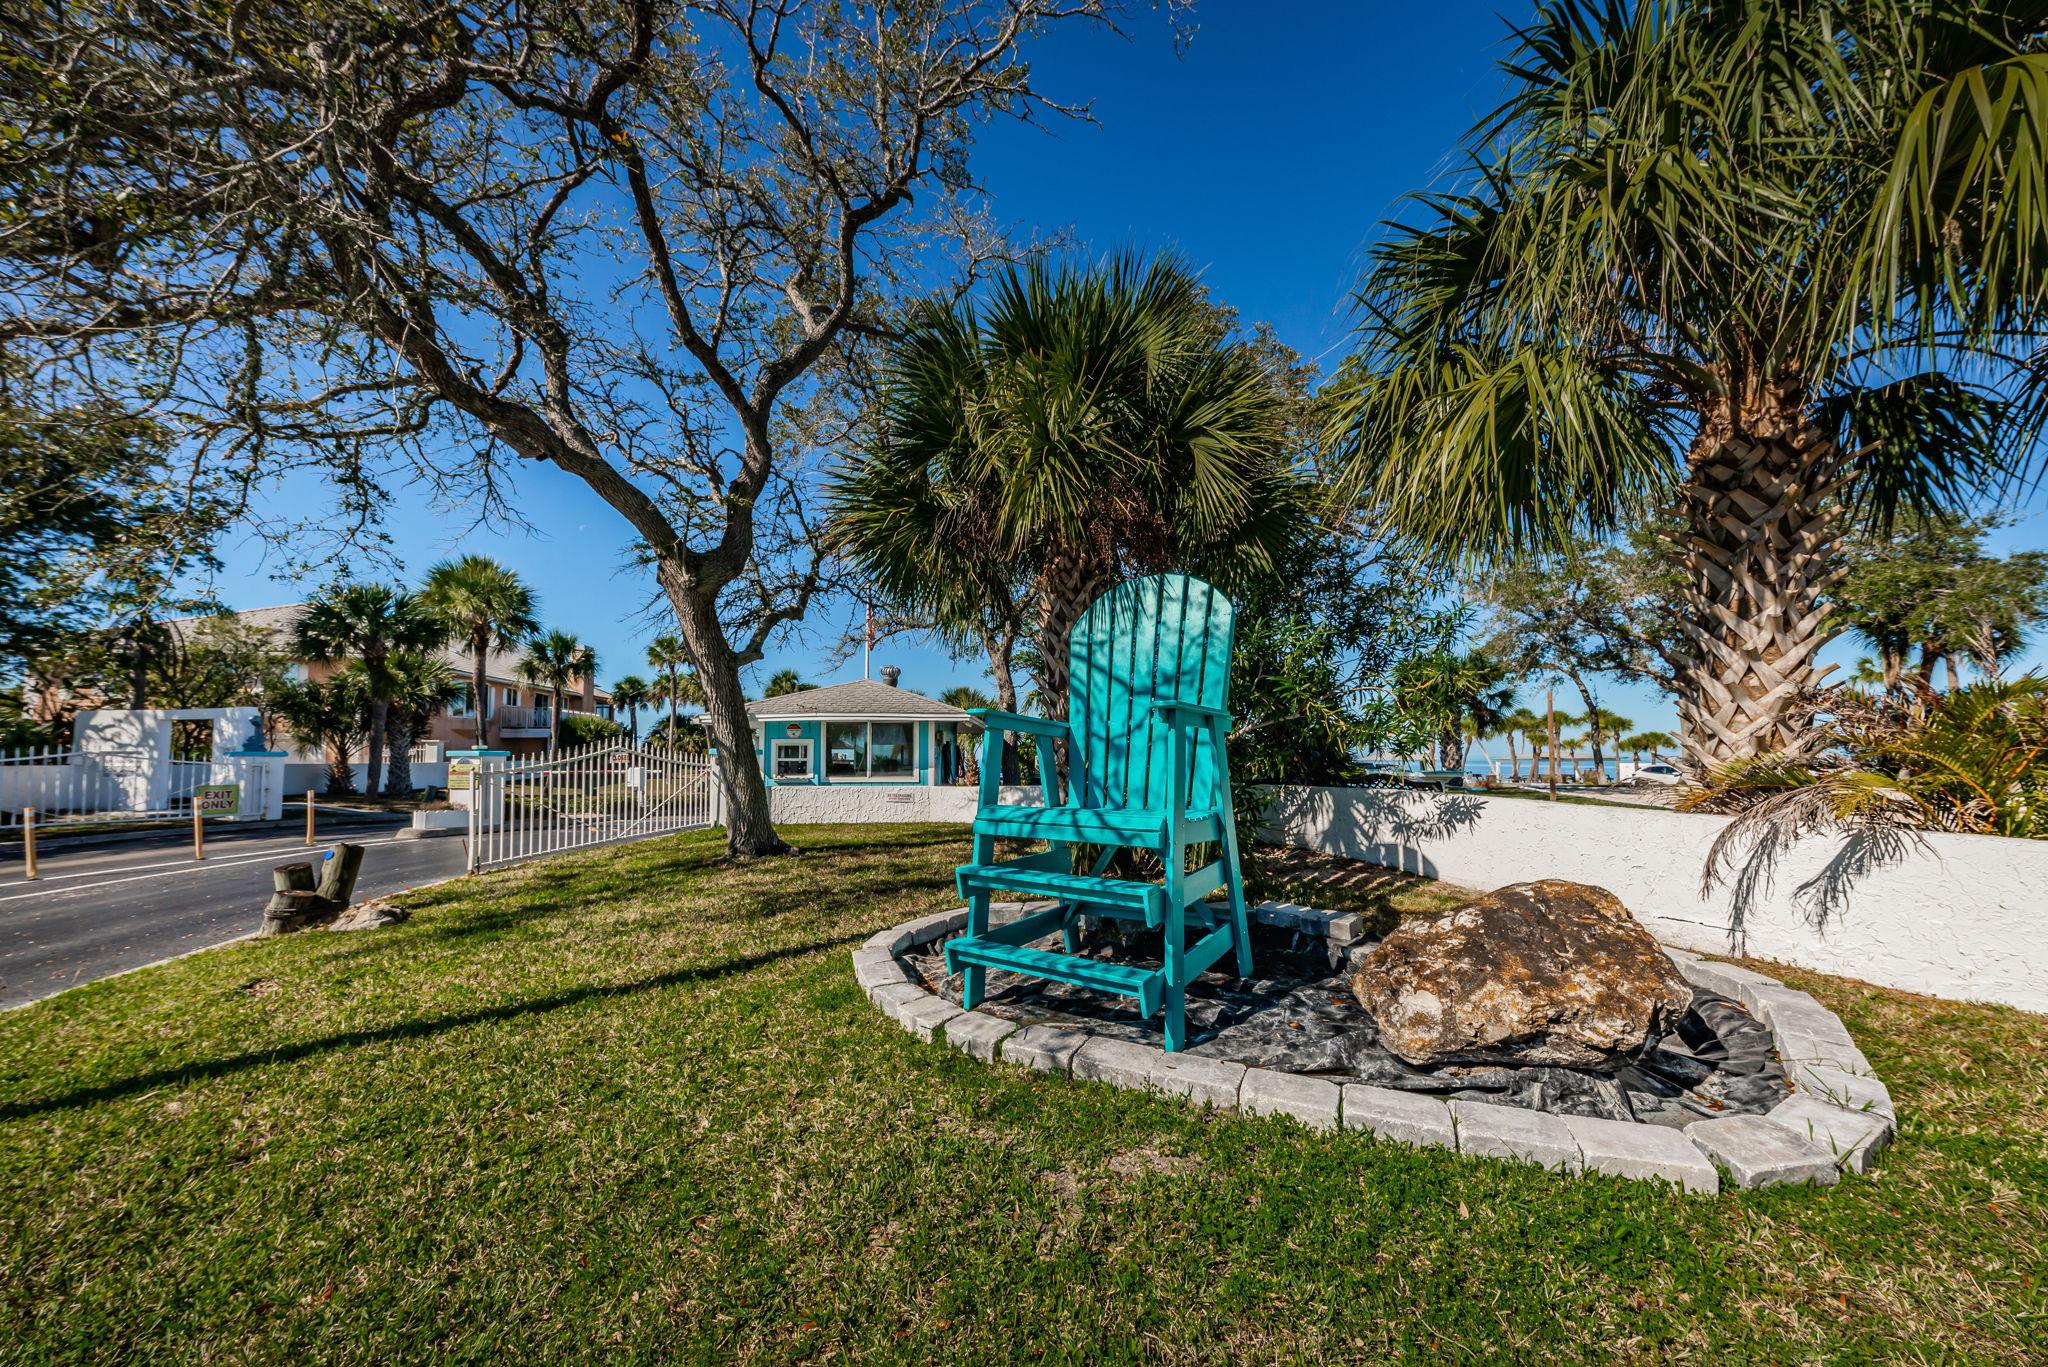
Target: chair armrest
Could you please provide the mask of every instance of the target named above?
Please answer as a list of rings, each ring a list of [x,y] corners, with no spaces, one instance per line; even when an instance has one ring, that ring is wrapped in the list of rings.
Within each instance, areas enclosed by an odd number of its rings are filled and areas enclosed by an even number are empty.
[[[1227,730],[1232,720],[1226,709],[1184,702],[1155,703],[1152,710],[1153,717],[1162,717],[1170,724],[1178,724],[1175,713],[1185,714],[1188,720],[1218,721]]]
[[[973,708],[966,711],[981,721],[990,729],[1024,733],[1055,738],[1065,738],[1069,733],[1068,723],[1061,721],[1030,717],[995,709]]]

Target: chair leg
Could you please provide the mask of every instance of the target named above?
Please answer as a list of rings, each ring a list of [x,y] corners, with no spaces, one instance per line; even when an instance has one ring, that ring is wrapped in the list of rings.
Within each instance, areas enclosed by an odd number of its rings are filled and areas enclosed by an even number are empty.
[[[963,968],[962,1006],[971,1011],[983,1001],[986,989],[986,966],[971,964]],[[984,935],[988,931],[991,896],[987,893],[976,893],[969,897],[966,933],[975,936]]]
[[[1187,1045],[1184,993],[1188,978],[1186,960],[1186,914],[1181,869],[1184,852],[1175,849],[1164,862],[1167,872],[1164,882],[1167,892],[1167,904],[1165,916],[1165,980],[1163,992],[1165,1051],[1169,1053],[1181,1052]]]

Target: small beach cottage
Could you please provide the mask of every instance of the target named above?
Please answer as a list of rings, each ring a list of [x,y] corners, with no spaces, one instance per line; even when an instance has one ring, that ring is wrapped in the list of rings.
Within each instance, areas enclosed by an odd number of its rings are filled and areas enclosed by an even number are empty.
[[[981,732],[981,726],[963,710],[895,686],[898,671],[891,666],[882,670],[886,682],[862,680],[816,688],[751,702],[747,706],[767,780],[780,785],[946,785],[960,776],[962,747]]]

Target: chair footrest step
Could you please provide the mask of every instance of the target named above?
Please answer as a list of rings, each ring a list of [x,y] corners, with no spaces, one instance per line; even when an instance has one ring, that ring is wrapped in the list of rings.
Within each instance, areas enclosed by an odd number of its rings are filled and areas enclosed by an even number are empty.
[[[1143,912],[1155,904],[1164,905],[1165,889],[1155,884],[998,864],[961,866],[957,871],[958,888],[964,897],[976,891],[1012,890],[1065,901],[1124,907]]]
[[[964,966],[980,965],[1136,997],[1149,1008],[1157,1003],[1165,978],[1164,972],[963,936],[945,945],[949,969],[956,972]]]

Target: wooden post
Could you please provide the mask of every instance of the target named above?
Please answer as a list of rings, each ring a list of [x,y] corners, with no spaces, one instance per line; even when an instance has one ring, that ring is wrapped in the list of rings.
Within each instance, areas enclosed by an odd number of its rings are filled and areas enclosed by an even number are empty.
[[[25,879],[34,882],[39,877],[38,870],[35,827],[36,808],[27,806],[23,811],[23,831],[25,866]]]
[[[204,860],[203,813],[195,794],[193,810],[193,857],[195,861]]]
[[[324,862],[317,891],[321,900],[335,905],[337,909],[347,907],[360,870],[365,848],[361,845],[344,843],[332,848]]]
[[[1546,690],[1546,723],[1547,743],[1550,754],[1548,793],[1549,799],[1555,801],[1557,797],[1558,769],[1558,731],[1554,708],[1554,690]]]
[[[306,817],[305,826],[305,844],[311,846],[316,843],[315,832],[315,791],[308,789],[305,796]]]

